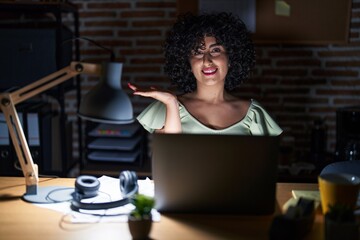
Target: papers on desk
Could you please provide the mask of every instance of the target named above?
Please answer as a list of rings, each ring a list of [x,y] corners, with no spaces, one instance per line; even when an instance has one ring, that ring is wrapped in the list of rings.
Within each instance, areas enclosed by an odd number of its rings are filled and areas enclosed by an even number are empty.
[[[320,196],[319,191],[313,190],[315,191],[309,190],[292,190],[292,198],[289,199],[284,205],[282,210],[285,212],[286,212],[289,206],[297,205],[295,204],[298,202],[299,198],[304,198],[312,200],[314,200],[315,204],[315,210],[320,204]]]
[[[67,219],[67,221],[70,221],[74,223],[87,223],[110,222],[127,222],[129,213],[134,207],[131,203],[120,207],[110,209],[102,210],[80,210],[80,212],[73,211],[70,207],[71,205],[70,201],[65,201],[67,202],[44,204],[34,204],[37,206],[57,211],[63,213]],[[119,180],[120,179],[106,176],[99,177],[100,185],[99,193],[96,197],[83,200],[81,201],[89,203],[108,202],[118,200],[122,198],[119,184]],[[154,186],[153,182],[149,178],[144,180],[138,180],[139,188],[139,193],[143,194],[154,197]],[[153,221],[160,221],[160,214],[154,208],[152,211]]]

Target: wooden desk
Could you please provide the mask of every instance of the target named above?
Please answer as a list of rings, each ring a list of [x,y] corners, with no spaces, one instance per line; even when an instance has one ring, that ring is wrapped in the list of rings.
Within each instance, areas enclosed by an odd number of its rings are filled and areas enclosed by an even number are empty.
[[[57,239],[62,240],[73,239],[75,240],[84,239],[88,240],[93,239],[117,239],[115,240],[131,239],[128,229],[127,223],[107,223],[85,224],[72,224],[64,221],[64,217],[61,213],[51,210],[39,207],[21,200],[21,196],[25,192],[24,179],[13,177],[0,177],[0,239],[4,239],[8,240],[17,239],[21,240],[26,239],[41,239],[52,240]],[[151,233],[151,238],[159,240],[162,239],[204,239],[208,240],[215,239],[268,239],[268,231],[272,220],[272,216],[237,216],[189,215],[162,215],[160,222],[154,223]],[[291,197],[291,189],[313,190],[318,188],[316,184],[278,183],[277,190],[277,199],[280,207]],[[323,239],[323,215],[317,214],[312,232],[308,235],[306,239]],[[73,186],[74,179],[57,178],[59,179],[41,179],[39,186]]]

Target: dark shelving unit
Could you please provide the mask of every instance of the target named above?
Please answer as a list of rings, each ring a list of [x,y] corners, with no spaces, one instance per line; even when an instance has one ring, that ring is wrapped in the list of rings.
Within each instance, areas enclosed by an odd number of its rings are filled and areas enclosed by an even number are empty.
[[[46,18],[46,21],[54,28],[55,34],[55,42],[56,70],[61,69],[64,61],[62,52],[63,50],[62,46],[64,38],[63,34],[64,34],[63,14],[66,13],[71,14],[73,19],[73,35],[74,39],[79,37],[79,17],[77,7],[76,5],[71,3],[41,2],[0,2],[0,13],[4,14],[5,16],[11,14],[32,16],[41,14],[52,15],[54,18]],[[81,94],[80,80],[78,76],[73,81],[69,81],[45,92],[56,99],[59,105],[59,115],[60,129],[59,133],[61,153],[61,170],[51,171],[40,173],[43,174],[55,174],[64,177],[68,174],[69,170],[73,168],[78,163],[77,159],[72,158],[72,152],[69,153],[68,142],[66,138],[66,128],[65,99],[65,93],[70,90],[76,89],[77,104],[79,105]],[[2,28],[17,27],[24,25],[24,23],[15,18],[11,18],[11,25],[8,21],[1,23],[0,27]],[[78,61],[80,57],[79,44],[78,40],[75,40],[74,51],[71,57],[74,60]],[[38,24],[43,24],[41,17],[36,19],[26,26],[27,30]],[[77,121],[79,138],[82,136],[81,123],[80,119]],[[82,149],[81,141],[79,139],[79,149]]]

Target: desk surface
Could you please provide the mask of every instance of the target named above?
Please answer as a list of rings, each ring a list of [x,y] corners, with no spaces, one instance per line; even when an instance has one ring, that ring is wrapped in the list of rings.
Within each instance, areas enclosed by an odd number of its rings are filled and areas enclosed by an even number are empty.
[[[14,239],[48,239],[46,240],[59,239],[63,240],[72,239],[97,239],[131,239],[127,223],[107,223],[85,224],[72,224],[64,221],[64,217],[61,213],[51,210],[39,207],[21,200],[21,197],[25,191],[24,178],[8,177],[0,177],[0,239],[5,239],[9,240]],[[151,239],[204,239],[208,240],[215,239],[268,239],[268,231],[272,220],[272,216],[229,216],[197,215],[162,215],[161,221],[153,224],[151,235]],[[280,207],[291,197],[291,189],[313,190],[317,188],[317,184],[277,183],[277,202]],[[308,235],[306,239],[323,239],[323,216],[317,213],[312,232]],[[58,179],[40,179],[40,186],[74,186],[74,179],[56,178]]]

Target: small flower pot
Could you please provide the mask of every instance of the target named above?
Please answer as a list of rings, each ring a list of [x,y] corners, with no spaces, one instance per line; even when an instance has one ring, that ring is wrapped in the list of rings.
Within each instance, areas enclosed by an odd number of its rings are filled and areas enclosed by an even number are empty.
[[[149,239],[149,234],[151,230],[152,224],[152,220],[151,218],[143,219],[139,219],[131,217],[129,217],[128,224],[131,235],[132,235],[133,239],[139,240],[144,239]]]

